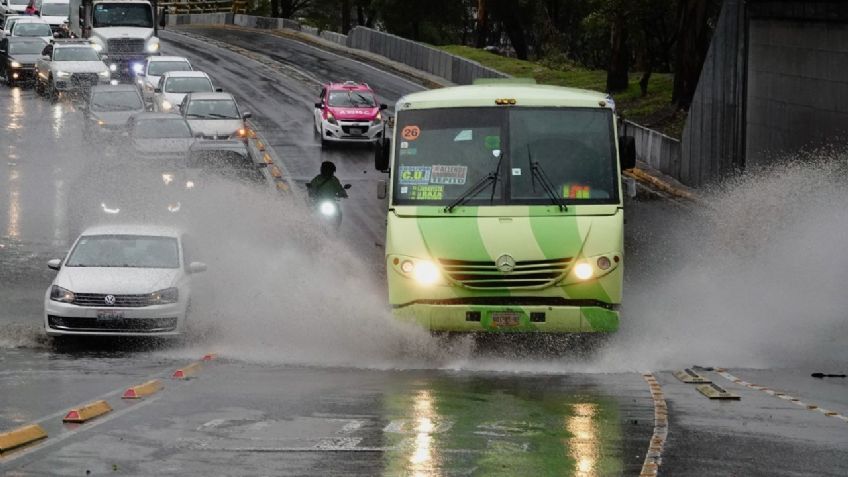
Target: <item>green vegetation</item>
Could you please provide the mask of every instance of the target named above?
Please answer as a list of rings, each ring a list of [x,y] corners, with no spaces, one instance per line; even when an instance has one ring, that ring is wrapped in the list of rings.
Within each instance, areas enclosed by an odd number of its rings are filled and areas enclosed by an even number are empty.
[[[536,62],[522,60],[502,56],[482,50],[458,45],[439,47],[450,53],[473,60],[483,65],[516,77],[532,77],[540,84],[558,85],[600,91],[605,91],[607,72],[603,70],[594,70],[581,67],[569,62],[548,60]],[[642,96],[638,82],[640,74],[633,74],[627,90],[613,95],[618,109],[627,119],[647,127],[658,130],[672,137],[680,138],[685,120],[685,112],[677,111],[671,102],[673,86],[673,75],[666,73],[654,73],[650,78],[647,96]]]

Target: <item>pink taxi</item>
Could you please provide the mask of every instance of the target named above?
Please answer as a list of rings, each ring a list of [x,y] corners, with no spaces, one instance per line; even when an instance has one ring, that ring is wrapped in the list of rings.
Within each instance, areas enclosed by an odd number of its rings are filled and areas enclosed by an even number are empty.
[[[315,133],[320,137],[322,146],[330,142],[374,142],[382,137],[383,127],[383,120],[381,111],[386,109],[386,105],[378,103],[371,88],[367,84],[347,81],[343,83],[331,83],[323,86],[320,95],[319,102],[315,103],[314,116]]]

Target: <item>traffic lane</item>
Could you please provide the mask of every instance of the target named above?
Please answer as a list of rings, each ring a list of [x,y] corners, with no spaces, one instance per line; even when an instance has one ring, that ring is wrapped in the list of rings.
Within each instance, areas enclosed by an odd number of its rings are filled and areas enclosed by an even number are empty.
[[[848,424],[805,409],[765,393],[727,382],[714,373],[700,373],[725,389],[741,396],[739,401],[709,400],[698,392],[693,385],[680,382],[670,373],[657,373],[669,407],[669,437],[663,456],[662,475],[749,475],[753,476],[796,475],[848,475],[848,455],[844,451],[848,438]]]
[[[653,408],[647,386],[639,375],[553,375],[525,376],[433,371],[379,371],[356,369],[303,368],[230,362],[205,364],[198,378],[187,382],[168,382],[152,404],[90,430],[51,446],[49,438],[43,447],[5,465],[8,470],[37,474],[60,468],[71,474],[119,471],[131,475],[191,474],[255,475],[273,473],[289,475],[406,475],[410,474],[451,475],[475,473],[513,475],[593,475],[638,474],[651,435]]]
[[[291,39],[274,35],[260,30],[213,26],[182,26],[179,28],[193,33],[203,35],[266,55],[284,64],[307,71],[323,83],[351,80],[368,83],[379,97],[392,104],[399,98],[409,93],[426,88],[409,80],[382,71],[378,68],[308,44]],[[313,97],[317,100],[319,89],[315,89]]]
[[[340,145],[323,149],[313,129],[313,85],[288,76],[285,70],[275,71],[242,55],[196,39],[173,33],[162,33],[164,53],[188,57],[195,68],[207,72],[217,85],[234,94],[242,108],[253,113],[256,126],[265,142],[282,162],[289,179],[301,189],[305,189],[305,184],[319,172],[321,161],[333,161],[337,167],[337,175],[343,183],[349,183],[353,186],[348,192],[349,198],[342,201],[343,220],[338,235],[349,238],[368,263],[382,263],[382,243],[384,239],[385,202],[377,198],[377,181],[386,177],[373,171],[373,150],[366,145]]]

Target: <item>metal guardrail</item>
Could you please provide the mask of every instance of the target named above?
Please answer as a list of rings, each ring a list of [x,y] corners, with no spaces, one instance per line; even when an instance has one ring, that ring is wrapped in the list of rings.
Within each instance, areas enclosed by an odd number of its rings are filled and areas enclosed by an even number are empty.
[[[248,5],[247,0],[188,0],[186,1],[160,2],[157,5],[162,8],[167,8],[169,14],[215,13],[235,13],[246,14]]]

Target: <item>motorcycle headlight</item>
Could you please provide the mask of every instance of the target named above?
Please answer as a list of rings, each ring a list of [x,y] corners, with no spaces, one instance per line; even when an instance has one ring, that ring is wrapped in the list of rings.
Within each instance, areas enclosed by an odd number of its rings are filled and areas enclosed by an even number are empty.
[[[178,289],[176,287],[172,287],[153,292],[149,295],[149,299],[150,303],[154,305],[159,304],[166,304],[175,303],[178,301],[179,297]]]
[[[10,63],[10,67],[13,68],[20,68],[21,66],[22,65],[18,62],[16,61],[11,61]]]
[[[73,303],[75,299],[74,293],[56,285],[51,286],[50,298],[51,300],[64,303]]]
[[[61,71],[57,71],[56,74],[57,77],[62,78],[69,77],[70,75],[70,73],[69,72]]]
[[[320,204],[319,208],[322,215],[328,216],[332,216],[336,215],[337,211],[337,205],[330,201],[325,201]]]
[[[158,51],[160,46],[158,41],[151,41],[147,46],[146,48],[148,53],[154,53]]]

